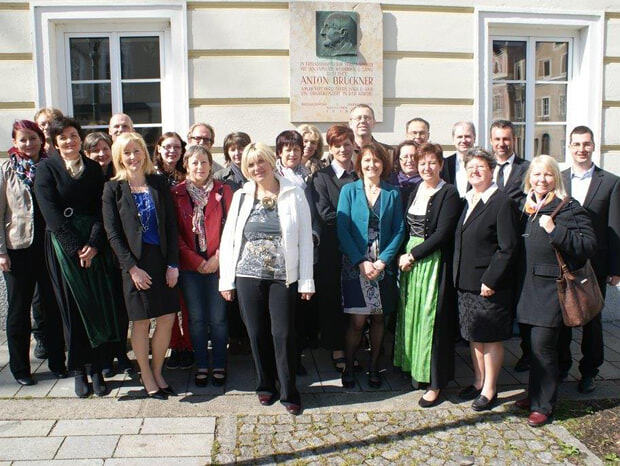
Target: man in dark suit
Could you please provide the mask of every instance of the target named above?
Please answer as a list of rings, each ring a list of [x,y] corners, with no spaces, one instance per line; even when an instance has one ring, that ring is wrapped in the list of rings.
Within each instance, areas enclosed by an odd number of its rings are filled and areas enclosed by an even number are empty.
[[[592,154],[595,148],[593,133],[587,126],[578,126],[570,132],[569,149],[572,159],[572,167],[562,172],[563,181],[568,194],[581,203],[588,213],[592,222],[597,240],[597,251],[591,261],[604,297],[608,283],[614,286],[620,284],[620,178],[596,166],[592,161]],[[581,346],[582,358],[578,367],[582,376],[577,389],[584,394],[595,390],[594,378],[598,372],[598,367],[604,362],[601,314],[583,327]],[[572,362],[570,351],[570,344],[572,337],[571,327],[563,327],[558,344],[561,374],[565,377],[570,369]]]
[[[468,182],[463,160],[466,153],[475,144],[476,136],[475,125],[470,121],[459,121],[453,125],[452,132],[453,142],[456,149],[455,153],[445,158],[443,167],[441,173],[441,178],[448,183],[455,185],[461,198],[464,198],[466,193],[470,187]]]
[[[354,134],[355,152],[356,156],[364,145],[373,143],[381,145],[388,153],[392,158],[394,153],[394,148],[391,146],[377,141],[372,135],[372,131],[376,123],[374,111],[369,105],[363,104],[357,104],[350,112],[349,126]]]
[[[529,166],[529,162],[517,156],[514,151],[515,142],[514,127],[510,121],[504,120],[497,120],[491,124],[490,135],[490,141],[495,158],[497,162],[497,166],[494,171],[494,180],[500,190],[504,192],[510,197],[519,205],[521,200],[525,197],[523,190],[523,183],[525,174]]]

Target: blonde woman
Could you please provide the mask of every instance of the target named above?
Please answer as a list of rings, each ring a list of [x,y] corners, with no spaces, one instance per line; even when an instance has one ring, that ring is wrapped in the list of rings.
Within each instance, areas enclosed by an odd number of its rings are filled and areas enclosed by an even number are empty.
[[[594,255],[596,248],[596,237],[587,211],[571,197],[552,220],[551,215],[567,195],[557,161],[548,155],[539,155],[532,160],[525,177],[524,189],[526,196],[523,214],[527,216],[524,237],[524,254],[523,283],[517,306],[517,319],[522,329],[526,332],[524,339],[530,346],[530,371],[528,389],[528,397],[516,402],[517,406],[530,412],[528,424],[534,428],[550,421],[557,395],[559,369],[557,343],[563,321],[557,293],[556,279],[561,275],[554,248],[559,251],[571,270],[581,268],[589,257]]]
[[[315,291],[313,277],[313,253],[310,212],[303,190],[287,179],[276,174],[276,156],[269,147],[261,143],[251,143],[243,151],[241,166],[243,173],[250,181],[234,194],[220,244],[220,256],[227,259],[220,263],[220,276],[219,289],[225,300],[231,301],[237,291],[242,316],[248,332],[258,380],[256,391],[261,405],[270,405],[279,399],[289,413],[296,415],[301,412],[301,398],[296,386],[296,349],[294,308],[298,292],[302,300],[310,300]],[[280,394],[276,391],[276,380],[279,380]]]
[[[307,169],[313,174],[320,169],[328,165],[330,161],[323,159],[324,149],[323,139],[319,129],[312,125],[307,124],[303,124],[298,127],[297,131],[303,136],[303,145],[302,162]]]
[[[104,187],[103,210],[104,223],[108,238],[122,268],[124,297],[129,318],[133,323],[131,343],[140,369],[143,386],[150,398],[163,399],[176,394],[163,378],[162,371],[165,354],[168,348],[175,313],[179,310],[179,297],[177,289],[179,254],[175,211],[168,186],[164,178],[156,174],[144,141],[138,133],[124,133],[118,136],[112,147],[112,156],[116,174]],[[150,321],[156,318],[156,328],[151,342],[152,360],[149,365],[149,337]]]

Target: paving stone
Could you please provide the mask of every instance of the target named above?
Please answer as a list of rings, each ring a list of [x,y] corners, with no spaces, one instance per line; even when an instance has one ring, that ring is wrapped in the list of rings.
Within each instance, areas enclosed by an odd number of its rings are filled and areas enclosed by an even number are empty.
[[[141,430],[141,434],[178,434],[182,433],[195,434],[199,434],[206,433],[211,434],[215,432],[215,417],[178,417],[176,418],[145,418]]]
[[[114,457],[129,457],[134,458],[147,457],[206,456],[210,457],[213,440],[213,434],[180,434],[148,435],[143,434],[139,435],[122,435],[114,453]]]
[[[104,459],[71,459],[69,460],[55,460],[33,461],[17,461],[12,463],[12,465],[37,466],[45,466],[49,465],[56,466],[100,466],[104,464]],[[4,464],[0,462],[0,466],[4,466]]]
[[[106,458],[111,457],[113,453],[119,438],[119,435],[93,435],[89,436],[70,436],[66,438],[56,456],[59,459],[73,459],[96,458]]]
[[[104,435],[138,434],[143,419],[123,418],[112,418],[110,419],[94,419],[72,420],[58,420],[49,436],[75,436]]]
[[[60,437],[19,437],[17,438],[0,438],[0,460],[39,460],[52,459],[64,439]]]
[[[0,421],[0,437],[18,437],[47,436],[56,421],[52,420],[22,420],[20,421]]]

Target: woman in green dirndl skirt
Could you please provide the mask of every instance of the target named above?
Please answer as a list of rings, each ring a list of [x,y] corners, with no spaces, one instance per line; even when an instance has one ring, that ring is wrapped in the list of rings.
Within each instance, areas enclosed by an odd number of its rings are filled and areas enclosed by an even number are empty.
[[[423,407],[429,407],[438,403],[440,390],[454,377],[454,338],[456,327],[456,297],[452,281],[451,267],[454,230],[461,212],[462,203],[455,187],[440,179],[440,172],[443,165],[442,147],[437,144],[427,143],[418,148],[415,158],[422,183],[414,187],[407,202],[406,219],[409,235],[405,253],[399,257],[400,277],[400,301],[395,336],[394,365],[411,374],[413,380],[428,388],[418,404]]]
[[[98,164],[80,154],[82,130],[78,122],[70,117],[53,122],[51,130],[52,140],[60,153],[41,162],[34,185],[37,200],[46,223],[45,247],[47,264],[62,318],[66,345],[68,352],[68,369],[75,378],[75,391],[78,396],[85,397],[91,393],[87,375],[91,376],[93,392],[101,397],[108,391],[101,372],[103,362],[108,358],[111,347],[110,342],[119,342],[119,328],[117,316],[117,308],[121,294],[112,278],[114,269],[111,252],[107,243],[101,217],[101,203],[103,188],[103,174]]]

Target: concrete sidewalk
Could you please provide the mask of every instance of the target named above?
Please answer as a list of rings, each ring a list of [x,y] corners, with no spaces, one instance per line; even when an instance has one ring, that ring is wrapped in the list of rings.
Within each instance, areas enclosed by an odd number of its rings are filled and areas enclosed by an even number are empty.
[[[254,371],[250,356],[230,357],[228,381],[224,387],[194,387],[192,371],[167,371],[166,378],[180,395],[165,401],[147,399],[137,379],[121,375],[107,380],[112,390],[105,398],[78,399],[73,394],[73,379],[55,380],[40,361],[33,360],[38,385],[20,388],[14,381],[7,367],[8,353],[5,340],[0,348],[0,464],[118,464],[194,464],[219,463],[264,464],[284,462],[294,464],[445,464],[531,464],[577,462],[594,465],[601,462],[562,427],[556,424],[537,429],[526,427],[526,413],[518,412],[511,403],[522,394],[528,373],[516,373],[512,368],[520,353],[517,338],[506,342],[506,356],[500,379],[500,404],[490,412],[477,413],[455,396],[459,388],[470,384],[472,375],[467,346],[457,346],[456,381],[443,393],[444,401],[434,408],[423,410],[416,404],[423,391],[412,389],[410,378],[392,370],[383,371],[384,383],[380,390],[368,387],[365,374],[358,375],[355,389],[345,391],[327,353],[322,350],[306,351],[302,361],[310,374],[297,379],[305,409],[302,417],[289,416],[279,403],[269,407],[260,406],[254,394]],[[575,364],[560,394],[561,399],[618,398],[620,393],[620,322],[605,322],[606,360],[597,379],[597,390],[589,396],[580,395],[576,389],[578,375]],[[576,331],[572,355],[578,359],[580,332]]]

